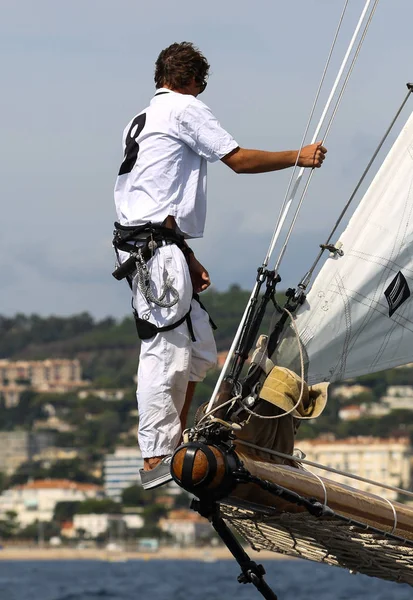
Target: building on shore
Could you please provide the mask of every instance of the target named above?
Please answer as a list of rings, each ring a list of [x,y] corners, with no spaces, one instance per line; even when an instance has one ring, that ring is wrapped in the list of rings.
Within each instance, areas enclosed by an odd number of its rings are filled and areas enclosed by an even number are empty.
[[[105,494],[109,497],[116,501],[120,501],[123,490],[134,485],[141,486],[139,471],[143,466],[143,459],[139,447],[122,447],[120,446],[116,448],[114,453],[105,455],[103,469]],[[182,490],[175,482],[171,481],[163,487],[165,494],[165,505],[173,505],[173,497],[181,494]]]
[[[346,405],[338,411],[338,415],[341,420],[348,421],[354,421],[359,419],[363,416],[364,410],[360,405]]]
[[[73,518],[73,524],[70,529],[67,524],[64,530],[65,537],[77,537],[81,531],[84,537],[94,539],[107,532],[118,540],[122,539],[127,529],[139,529],[143,527],[144,521],[140,515],[136,514],[99,514],[92,513],[88,514],[75,514]]]
[[[179,545],[183,546],[192,546],[199,542],[210,538],[212,530],[209,522],[194,511],[186,509],[179,509],[170,511],[167,518],[160,519],[159,524],[160,529],[165,532],[170,534]]]
[[[394,410],[408,410],[413,411],[413,386],[407,385],[400,385],[396,386],[389,386],[386,391],[386,395],[380,399],[381,403],[382,403],[388,407],[389,411]]]
[[[9,475],[13,473],[20,465],[28,461],[33,460],[36,455],[42,453],[45,449],[54,445],[56,435],[52,432],[37,432],[19,431],[0,432],[0,449],[1,465],[0,470]]]
[[[7,359],[0,359],[0,395],[3,399],[6,408],[10,408],[19,404],[21,392],[30,389],[37,392],[50,392],[65,393],[88,385],[87,381],[82,380],[82,373],[79,359],[52,359],[33,361],[20,360],[14,361]]]
[[[120,401],[125,398],[126,392],[124,389],[103,389],[87,388],[89,389],[82,390],[78,392],[78,399],[85,399],[89,397],[93,397],[98,398],[104,401],[110,401],[108,402],[116,401]]]
[[[381,402],[367,404],[365,403],[358,405],[347,405],[341,408],[338,413],[340,420],[347,421],[355,421],[361,418],[373,417],[378,418],[388,415],[392,410],[385,404]]]
[[[80,502],[90,499],[103,497],[103,487],[94,484],[80,483],[68,480],[50,479],[44,480],[35,480],[26,484],[15,486],[4,491],[0,496],[0,518],[5,515],[8,511],[14,511],[17,515],[17,520],[22,528],[37,521],[42,522],[49,522],[52,520],[56,504],[60,502]]]
[[[305,465],[305,468],[325,478],[345,484],[360,490],[376,494],[389,500],[400,500],[398,492],[375,486],[373,484],[352,479],[344,473],[354,474],[383,484],[408,490],[412,488],[412,448],[409,438],[392,438],[358,437],[335,440],[329,437],[310,440],[297,440],[297,447],[306,454],[305,459],[343,472],[343,474],[332,473],[324,470]]]
[[[139,448],[123,447],[117,447],[114,453],[105,455],[104,462],[104,486],[106,495],[111,498],[117,501],[121,500],[122,491],[127,488],[133,485],[140,484],[139,469],[143,468],[143,459]]]
[[[47,466],[56,462],[63,461],[73,461],[81,456],[81,451],[76,448],[68,448],[62,447],[50,446],[33,455],[33,461],[36,461],[44,463],[46,467]]]
[[[340,397],[346,400],[350,399],[357,396],[371,392],[369,387],[358,384],[343,384],[339,385],[335,385],[332,389],[332,397]]]

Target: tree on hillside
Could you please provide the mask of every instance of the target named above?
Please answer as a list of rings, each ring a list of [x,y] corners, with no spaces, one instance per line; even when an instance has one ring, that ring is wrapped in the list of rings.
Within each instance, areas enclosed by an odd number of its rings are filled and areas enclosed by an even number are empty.
[[[113,500],[108,498],[103,499],[88,499],[82,502],[77,506],[76,510],[76,514],[117,514],[121,513],[121,505]]]
[[[0,539],[9,539],[15,536],[19,528],[19,524],[17,520],[17,513],[14,511],[6,511],[4,517],[0,518]]]
[[[0,493],[4,490],[9,486],[9,478],[5,473],[0,471]]]
[[[363,405],[361,404],[369,405],[373,404],[378,401],[378,399],[372,390],[366,390],[349,398],[345,398],[339,397],[340,401],[340,407],[344,407],[352,405]]]
[[[43,418],[47,416],[43,405],[38,403],[36,393],[31,390],[25,390],[20,395],[19,403],[15,406],[6,409],[2,407],[0,421],[0,429],[7,430],[11,430],[17,427],[27,430],[31,429],[35,420]]]
[[[95,418],[84,422],[79,427],[77,439],[80,446],[84,448],[95,448],[107,452],[114,448],[117,442],[119,434],[121,430],[121,425],[119,416],[116,411],[104,409],[102,413]]]
[[[183,490],[182,491],[179,495],[175,496],[174,497],[174,509],[189,508],[190,504],[192,498],[189,493]]]
[[[95,324],[93,319],[87,312],[69,317],[41,317],[37,315],[32,315],[28,316],[19,314],[12,318],[0,317],[0,357],[9,357],[19,353],[24,349],[31,345],[38,345],[53,342],[57,340],[68,339],[79,334],[83,334],[93,328]]]
[[[55,506],[53,517],[53,521],[57,523],[61,524],[66,521],[72,521],[81,503],[80,501],[60,501]]]
[[[10,479],[10,485],[26,484],[29,479],[67,479],[81,483],[89,483],[100,484],[101,480],[90,473],[90,465],[85,466],[84,461],[78,458],[73,459],[55,461],[51,465],[49,461],[28,461],[20,465]]]
[[[18,538],[25,540],[35,540],[39,542],[47,541],[51,538],[60,535],[60,528],[58,524],[53,522],[41,522],[37,521],[21,529],[18,533]]]
[[[147,492],[143,489],[141,485],[136,484],[126,488],[122,492],[122,502],[123,506],[128,507],[137,507],[142,506],[148,502],[148,498],[149,497],[145,496]]]
[[[41,461],[26,461],[20,465],[10,477],[9,484],[11,487],[17,485],[22,485],[26,483],[30,479],[42,479],[46,478],[47,470],[43,466]]]
[[[143,490],[142,485],[135,484],[131,486],[126,488],[122,492],[122,502],[123,506],[128,507],[145,507],[154,505],[159,497],[164,495],[164,491],[161,487],[147,490]]]
[[[158,523],[159,519],[167,515],[167,508],[160,504],[152,504],[154,505],[149,505],[145,507],[142,513],[143,518],[146,526],[151,525]]]

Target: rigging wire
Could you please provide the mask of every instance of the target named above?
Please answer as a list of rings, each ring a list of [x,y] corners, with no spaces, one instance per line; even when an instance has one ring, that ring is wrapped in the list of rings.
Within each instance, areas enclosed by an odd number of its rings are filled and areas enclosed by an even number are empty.
[[[391,490],[403,495],[413,498],[413,492],[382,483],[347,472],[343,471],[312,461],[300,458],[296,456],[283,453],[256,445],[240,439],[236,439],[236,444],[248,446],[257,450],[282,458],[290,460],[314,467],[333,473],[347,477],[385,489]]]
[[[256,281],[250,297],[224,364],[208,405],[207,411],[211,410],[216,398],[239,340],[253,300],[265,278],[264,269],[261,269],[261,272]],[[366,0],[366,2],[357,25],[350,42],[332,89],[313,137],[314,142],[316,140],[332,100],[337,88],[350,54],[362,25],[371,2],[371,0]],[[263,268],[267,265],[293,200],[303,173],[305,169],[301,168],[288,201],[285,206],[272,239],[263,264]],[[341,28],[342,15],[339,23]],[[334,39],[334,45],[336,42],[336,35]]]
[[[387,129],[384,135],[380,141],[369,162],[361,176],[354,190],[338,218],[325,243],[324,246],[328,246],[333,236],[360,188],[372,165],[387,138],[394,126],[394,125],[413,91],[413,84],[407,84],[408,92]],[[319,252],[313,264],[304,277],[300,285],[304,290],[307,287],[311,279],[313,273],[324,252],[324,248]]]
[[[336,92],[344,71],[350,55],[368,11],[371,0],[366,0],[366,2],[350,42],[344,57],[326,103],[312,138],[311,143],[315,143],[318,137],[334,96]],[[303,166],[300,170],[295,183],[293,192],[290,196],[286,205],[281,219],[271,241],[270,246],[268,250],[266,259],[268,264],[271,255],[273,251],[290,208],[295,196],[299,184],[303,176],[305,169]],[[376,6],[379,0],[375,0],[375,6]]]
[[[323,137],[323,143],[325,143],[336,115],[349,80],[357,60],[370,25],[378,4],[379,0],[376,0],[373,6],[366,22],[361,36],[351,62],[347,73],[342,84],[341,90],[340,90],[327,125],[326,131]],[[311,169],[304,188],[302,192],[291,223],[274,269],[276,274],[277,274],[295,225],[314,173],[314,169]]]
[[[344,5],[328,55],[324,68],[307,122],[301,141],[294,166],[291,175],[278,216],[275,227],[275,231],[277,231],[285,207],[288,200],[298,165],[299,156],[304,145],[315,111],[328,69],[341,28],[348,5],[349,0],[346,0]],[[267,265],[269,261],[268,252],[267,256],[264,260],[264,265]],[[292,193],[295,195],[298,184],[296,183]],[[270,248],[273,240],[271,239]]]

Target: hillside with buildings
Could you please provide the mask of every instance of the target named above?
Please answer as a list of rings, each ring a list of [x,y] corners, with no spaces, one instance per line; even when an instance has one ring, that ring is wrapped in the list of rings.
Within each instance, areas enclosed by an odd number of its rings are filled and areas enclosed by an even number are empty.
[[[173,484],[152,493],[143,493],[138,482],[138,471],[143,462],[136,441],[138,417],[135,400],[135,375],[137,364],[138,344],[132,319],[95,321],[88,315],[43,318],[18,316],[0,320],[0,543],[56,539],[74,543],[110,543],[116,540],[132,544],[148,538],[168,540],[180,543],[210,542],[210,527],[188,510],[189,497]],[[310,461],[324,464],[336,471],[349,471],[393,487],[412,488],[413,394],[413,369],[409,366],[330,386],[328,405],[318,420],[302,422],[297,434],[297,445]],[[235,287],[224,294],[213,292],[207,297],[218,326],[219,368],[223,364],[228,346],[246,301],[246,293]],[[209,398],[218,374],[217,370],[198,386],[190,420],[198,406]],[[401,499],[394,490],[384,489],[377,492],[390,500]],[[349,485],[346,475],[332,472],[329,477]],[[368,491],[375,491],[369,483],[359,481],[350,484]]]

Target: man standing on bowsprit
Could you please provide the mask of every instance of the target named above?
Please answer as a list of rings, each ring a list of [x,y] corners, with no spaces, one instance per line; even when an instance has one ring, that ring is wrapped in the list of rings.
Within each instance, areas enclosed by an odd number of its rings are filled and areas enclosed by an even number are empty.
[[[138,373],[137,397],[139,414],[138,438],[145,466],[140,472],[143,488],[148,489],[170,482],[170,457],[179,443],[196,383],[203,380],[208,370],[216,365],[216,348],[208,315],[200,304],[196,295],[209,287],[211,278],[185,241],[203,236],[206,213],[206,190],[207,162],[222,161],[236,173],[263,173],[291,167],[296,164],[298,151],[269,152],[242,148],[227,131],[223,129],[208,107],[197,98],[207,86],[209,63],[192,43],[183,42],[173,44],[161,52],[156,62],[155,73],[156,92],[149,105],[127,125],[123,135],[124,157],[115,186],[115,201],[118,219],[114,242],[119,262],[125,271],[132,290],[134,313],[141,345]],[[327,150],[319,143],[303,147],[298,156],[298,166],[313,168],[321,166]],[[131,252],[133,258],[126,264]]]

